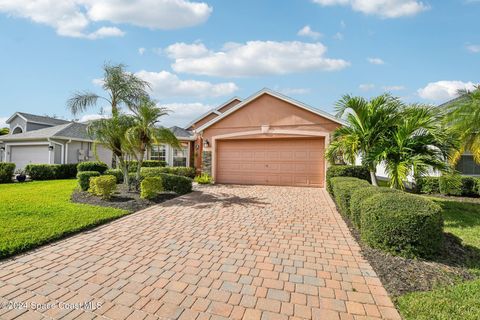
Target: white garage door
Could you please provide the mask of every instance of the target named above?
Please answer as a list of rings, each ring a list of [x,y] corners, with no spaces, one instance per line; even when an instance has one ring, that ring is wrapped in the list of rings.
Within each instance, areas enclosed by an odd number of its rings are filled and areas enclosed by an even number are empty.
[[[23,169],[26,165],[31,164],[49,164],[49,154],[48,145],[29,145],[27,146],[10,146],[10,161],[16,164],[16,169]]]

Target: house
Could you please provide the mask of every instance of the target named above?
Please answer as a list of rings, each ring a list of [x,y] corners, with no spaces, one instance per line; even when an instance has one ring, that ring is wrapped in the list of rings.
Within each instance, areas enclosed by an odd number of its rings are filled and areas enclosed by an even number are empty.
[[[11,134],[0,136],[0,161],[16,163],[16,168],[22,169],[29,164],[62,164],[75,163],[97,159],[108,164],[112,162],[112,152],[101,145],[96,146],[96,156],[94,150],[94,141],[87,133],[87,124],[75,122],[21,112],[16,112],[6,122],[10,127]],[[148,151],[147,156],[151,159],[163,160],[172,165],[190,166],[190,146],[194,138],[187,130],[176,127],[170,128],[177,136],[181,142],[182,148],[177,150],[167,146],[157,146],[153,149]]]

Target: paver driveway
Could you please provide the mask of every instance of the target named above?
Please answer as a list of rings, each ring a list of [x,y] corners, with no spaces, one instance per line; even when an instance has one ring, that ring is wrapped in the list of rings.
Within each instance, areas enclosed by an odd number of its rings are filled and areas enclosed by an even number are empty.
[[[167,202],[121,219],[92,231],[83,233],[10,260],[0,263],[0,306],[0,319],[9,319],[17,316],[21,319],[54,318],[90,319],[96,317],[114,319],[261,319],[353,319],[381,317],[395,319],[400,318],[370,265],[360,255],[359,248],[324,190],[309,188],[253,186],[207,186],[194,193]],[[4,304],[10,301],[19,302],[16,309],[10,311]]]

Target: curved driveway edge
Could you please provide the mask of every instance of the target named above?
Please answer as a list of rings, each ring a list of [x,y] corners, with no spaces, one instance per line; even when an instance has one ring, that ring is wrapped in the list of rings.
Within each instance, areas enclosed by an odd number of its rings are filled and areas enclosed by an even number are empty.
[[[117,220],[106,225],[77,235],[0,263],[0,319],[36,319],[51,318],[74,319],[338,319],[401,319],[370,264],[362,258],[359,247],[324,189],[262,186],[229,186],[217,185],[200,187],[196,192],[166,202]],[[18,303],[14,309],[10,309],[13,302]]]

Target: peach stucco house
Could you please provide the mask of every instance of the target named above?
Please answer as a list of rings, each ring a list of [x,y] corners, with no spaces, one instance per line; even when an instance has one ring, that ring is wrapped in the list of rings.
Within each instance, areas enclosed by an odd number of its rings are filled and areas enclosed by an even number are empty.
[[[210,173],[217,183],[256,184],[324,187],[326,166],[324,155],[331,133],[343,124],[341,120],[327,113],[268,89],[263,89],[244,100],[234,98],[189,124],[186,129],[196,138],[190,149],[193,153],[193,165],[200,171]]]

